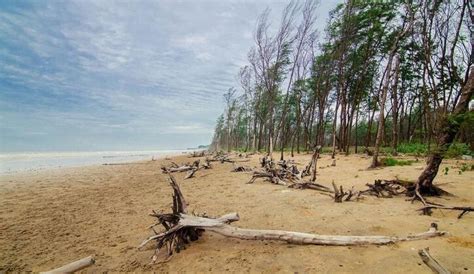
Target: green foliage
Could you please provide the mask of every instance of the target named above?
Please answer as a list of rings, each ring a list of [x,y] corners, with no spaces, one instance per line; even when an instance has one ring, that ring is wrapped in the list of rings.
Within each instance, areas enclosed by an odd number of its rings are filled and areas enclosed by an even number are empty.
[[[385,158],[381,158],[380,160],[380,164],[383,166],[405,166],[410,165],[415,161],[411,160],[399,160],[392,157],[387,157]]]
[[[470,150],[469,146],[467,144],[463,143],[452,143],[445,155],[446,158],[455,158],[459,157],[463,155],[474,155],[474,152]]]
[[[426,154],[428,149],[426,144],[418,143],[402,143],[397,146],[397,152],[405,154],[409,154],[422,155]]]

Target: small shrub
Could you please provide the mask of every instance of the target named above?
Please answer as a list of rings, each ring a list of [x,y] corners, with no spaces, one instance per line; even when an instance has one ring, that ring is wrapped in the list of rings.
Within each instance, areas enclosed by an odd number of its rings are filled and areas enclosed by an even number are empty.
[[[449,169],[449,167],[445,167],[444,170],[444,175],[448,175]]]
[[[470,149],[468,145],[464,143],[453,143],[448,149],[445,155],[446,158],[454,158],[459,157],[463,155],[473,155],[473,153]]]
[[[410,165],[415,161],[409,160],[399,160],[395,159],[392,157],[387,157],[385,158],[381,158],[380,163],[383,166],[405,166]]]
[[[418,143],[402,143],[397,146],[397,150],[399,153],[410,154],[420,155],[428,153],[427,152],[427,146],[426,144]]]

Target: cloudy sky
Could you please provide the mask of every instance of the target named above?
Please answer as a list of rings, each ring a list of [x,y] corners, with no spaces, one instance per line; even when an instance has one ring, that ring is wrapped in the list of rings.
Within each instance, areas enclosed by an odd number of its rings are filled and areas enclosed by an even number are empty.
[[[239,87],[236,78],[240,66],[245,65],[247,52],[253,41],[252,34],[258,14],[268,6],[272,9],[272,17],[275,25],[286,1],[190,1],[161,0],[157,1],[63,1],[59,0],[41,1],[25,1],[3,0],[0,4],[0,151],[75,151],[165,149],[192,147],[210,143],[216,118],[223,110],[222,94],[231,86]],[[329,12],[340,0],[322,2],[318,10],[318,26],[322,31]]]

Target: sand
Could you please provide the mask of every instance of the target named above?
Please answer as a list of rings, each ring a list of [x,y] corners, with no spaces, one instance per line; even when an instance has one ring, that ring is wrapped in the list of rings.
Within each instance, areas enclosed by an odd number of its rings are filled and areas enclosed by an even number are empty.
[[[440,229],[450,232],[446,237],[381,246],[333,247],[327,246],[293,245],[277,242],[250,241],[231,239],[208,233],[166,263],[150,265],[153,248],[136,249],[140,242],[151,234],[147,227],[155,221],[147,215],[153,210],[169,210],[171,203],[171,190],[167,182],[167,176],[161,173],[160,166],[170,162],[164,159],[156,161],[141,162],[125,165],[95,166],[38,171],[0,176],[0,271],[44,271],[90,255],[95,255],[96,263],[87,272],[118,271],[193,272],[285,272],[432,273],[416,253],[419,248],[429,247],[431,254],[450,270],[457,273],[474,273],[474,214],[468,214],[459,220],[456,212],[435,210],[432,216],[419,215],[420,204],[407,202],[404,197],[390,199],[366,198],[362,201],[337,204],[330,198],[311,190],[290,189],[259,180],[252,184],[245,184],[251,175],[247,173],[231,173],[232,164],[215,163],[213,169],[199,171],[196,178],[183,181],[184,173],[176,175],[191,210],[214,216],[236,211],[242,219],[234,225],[247,228],[278,229],[324,234],[359,235],[403,235],[426,231],[432,221],[438,223]],[[329,155],[323,155],[319,162],[318,182],[329,186],[333,180],[347,188],[365,189],[364,185],[378,178],[415,180],[425,165],[422,160],[410,166],[367,170],[371,159],[360,155],[337,156],[337,167],[329,167],[331,160]],[[457,197],[432,199],[449,205],[474,205],[474,171],[458,172],[462,161],[446,160],[441,168],[450,167],[448,175],[439,174],[435,182]],[[299,155],[294,159],[302,166],[310,159],[310,155]],[[246,165],[257,166],[259,155],[254,155]],[[183,155],[172,159],[177,162],[193,161]]]

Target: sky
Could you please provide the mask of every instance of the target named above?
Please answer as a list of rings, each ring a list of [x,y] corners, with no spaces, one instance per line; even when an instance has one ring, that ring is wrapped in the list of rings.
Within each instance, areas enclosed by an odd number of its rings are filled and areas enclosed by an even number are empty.
[[[71,0],[26,1],[2,0],[0,4],[0,152],[136,150],[157,149],[182,149],[211,143],[216,119],[224,109],[223,94],[230,87],[239,88],[237,77],[240,67],[246,64],[247,53],[252,44],[256,18],[267,6],[271,8],[271,23],[277,27],[281,11],[288,1],[265,0],[259,1],[217,0],[187,1],[167,0],[153,1]],[[319,4],[317,24],[322,35],[328,12],[341,1],[332,0]]]

